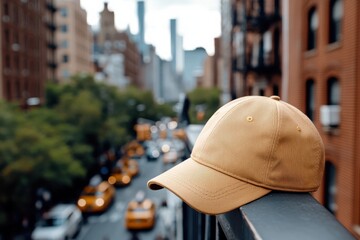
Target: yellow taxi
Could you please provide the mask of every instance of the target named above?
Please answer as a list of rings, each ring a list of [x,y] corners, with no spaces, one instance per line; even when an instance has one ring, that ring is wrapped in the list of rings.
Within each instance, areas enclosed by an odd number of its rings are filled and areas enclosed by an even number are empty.
[[[185,130],[181,128],[177,129],[176,128],[173,132],[173,136],[174,138],[178,138],[178,139],[186,141],[187,140],[187,136]]]
[[[131,178],[139,174],[139,167],[138,162],[134,159],[130,159],[126,157],[125,157],[120,160],[119,160],[123,171],[128,174]]]
[[[151,200],[143,197],[138,197],[139,193],[138,192],[136,199],[132,201],[129,202],[126,210],[125,217],[125,227],[129,230],[141,230],[150,229],[154,227],[156,218],[156,208],[154,202]]]
[[[106,210],[111,204],[115,197],[115,188],[109,182],[105,181],[101,181],[97,184],[91,184],[85,187],[82,192],[76,204],[83,213],[91,213],[102,212]]]
[[[112,170],[111,174],[108,179],[108,182],[114,186],[126,186],[130,184],[131,182],[131,176],[127,173],[124,171],[123,171],[121,167],[114,167]]]
[[[125,151],[128,157],[132,157],[135,158],[140,157],[144,155],[145,151],[142,145],[138,142],[134,140],[134,141],[129,142],[124,148],[125,148]]]

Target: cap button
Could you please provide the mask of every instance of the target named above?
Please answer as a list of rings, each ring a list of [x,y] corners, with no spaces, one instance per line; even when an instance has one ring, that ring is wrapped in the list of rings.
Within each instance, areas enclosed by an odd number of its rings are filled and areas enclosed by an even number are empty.
[[[272,99],[278,101],[280,101],[280,97],[275,95],[274,95],[270,97]]]

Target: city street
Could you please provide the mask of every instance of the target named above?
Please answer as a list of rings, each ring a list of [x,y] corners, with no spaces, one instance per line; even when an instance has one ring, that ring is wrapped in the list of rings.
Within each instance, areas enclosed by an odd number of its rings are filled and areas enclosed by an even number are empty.
[[[164,227],[159,218],[159,214],[157,214],[157,220],[155,226],[152,230],[148,230],[133,232],[133,233],[124,228],[124,216],[127,204],[131,200],[133,200],[137,192],[141,190],[145,192],[147,197],[154,201],[158,209],[161,202],[166,199],[168,193],[164,190],[156,191],[152,191],[147,188],[147,181],[151,178],[164,171],[165,169],[161,159],[154,161],[148,161],[145,156],[138,160],[139,162],[140,170],[140,174],[134,178],[130,186],[123,188],[117,188],[115,203],[105,212],[100,215],[93,215],[88,217],[87,221],[83,226],[79,234],[76,239],[81,240],[113,240],[118,239],[125,240],[136,239],[147,240],[149,239],[154,240],[162,232],[164,232]]]

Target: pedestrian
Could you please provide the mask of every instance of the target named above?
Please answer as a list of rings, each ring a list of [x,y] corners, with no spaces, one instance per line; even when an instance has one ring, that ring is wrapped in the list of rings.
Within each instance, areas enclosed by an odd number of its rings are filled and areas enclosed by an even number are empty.
[[[277,96],[266,97],[260,96],[248,96],[231,101],[220,108],[206,123],[196,140],[190,158],[147,182],[149,188],[155,190],[165,187],[176,194],[191,207],[203,213],[210,214],[221,214],[232,210],[266,195],[273,190],[300,192],[312,192],[317,190],[321,182],[324,168],[324,147],[320,135],[311,120],[297,108],[283,101]]]

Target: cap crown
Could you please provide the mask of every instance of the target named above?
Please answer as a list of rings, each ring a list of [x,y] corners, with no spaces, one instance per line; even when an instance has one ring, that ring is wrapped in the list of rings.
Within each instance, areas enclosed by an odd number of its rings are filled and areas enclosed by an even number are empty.
[[[208,121],[199,135],[192,151],[191,158],[200,163],[223,173],[252,184],[276,190],[297,191],[314,191],[319,187],[322,177],[324,166],[324,146],[318,131],[310,120],[302,112],[291,105],[281,101],[276,97],[249,96],[237,99],[221,107]]]

